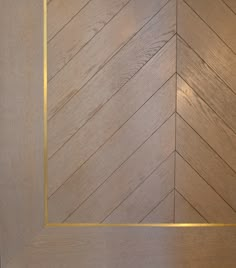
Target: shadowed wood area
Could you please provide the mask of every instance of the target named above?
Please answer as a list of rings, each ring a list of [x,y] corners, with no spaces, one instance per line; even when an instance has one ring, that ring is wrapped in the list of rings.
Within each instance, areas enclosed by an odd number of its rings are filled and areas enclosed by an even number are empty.
[[[236,20],[234,0],[150,0],[146,2],[139,0],[95,0],[75,2],[71,0],[62,15],[63,1],[52,0],[48,2],[48,49],[48,173],[49,177],[48,194],[49,222],[110,223],[151,223],[166,222],[203,223],[236,222],[236,111],[236,32],[235,28]]]

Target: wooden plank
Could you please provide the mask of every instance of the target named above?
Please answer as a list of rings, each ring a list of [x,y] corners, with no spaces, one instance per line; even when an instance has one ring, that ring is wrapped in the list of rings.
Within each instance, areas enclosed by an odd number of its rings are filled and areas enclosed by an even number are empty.
[[[175,108],[175,81],[173,82],[169,80],[170,84],[167,84],[152,97],[116,134],[98,151],[79,169],[72,175],[68,181],[53,194],[49,200],[50,221],[59,221],[63,220],[79,205],[125,161],[131,156],[134,151],[160,127],[173,113]],[[171,145],[173,141],[169,140],[169,144]],[[174,135],[172,131],[170,135]],[[71,194],[68,196],[68,191]],[[172,119],[169,124],[174,120]]]
[[[171,192],[171,193],[167,195],[165,199],[147,215],[145,217],[140,223],[173,223],[174,221],[174,214],[173,216],[174,208],[174,191]]]
[[[232,90],[236,93],[236,78],[235,74],[236,64],[236,56],[220,39],[190,8],[181,0],[180,0],[178,6],[178,34],[197,52],[200,56],[221,78],[226,84],[230,86]]]
[[[93,227],[86,228],[66,227],[52,227],[46,229],[38,236],[33,241],[20,256],[11,262],[6,268],[19,268],[32,267],[36,268],[47,267],[62,267],[73,268],[79,265],[86,268],[103,267],[141,268],[145,267],[152,268],[160,267],[169,268],[187,268],[191,267],[195,268],[202,267],[211,268],[234,267],[236,260],[235,252],[236,250],[236,232],[235,227],[228,227],[222,228],[212,227],[208,228],[204,227],[194,228],[155,228],[141,227],[137,228],[123,227],[109,227],[105,228]]]
[[[93,222],[116,223],[137,223],[167,195],[174,188],[174,159],[173,155],[166,160],[167,155],[174,151],[174,141],[170,141],[173,137],[174,133],[169,134],[169,139],[163,140],[162,135],[166,135],[166,130],[161,128],[159,134],[159,130],[107,181],[84,203],[78,208],[72,216],[67,219],[67,222]],[[159,144],[164,141],[166,144]]]
[[[49,120],[48,125],[48,144],[49,158],[59,148],[77,131],[115,94],[149,61],[168,41],[174,34],[176,26],[175,23],[176,20],[175,15],[175,1],[170,1],[144,28],[126,44],[117,55],[112,58],[110,62],[73,97],[54,117]]]
[[[53,157],[49,159],[49,195],[51,194],[69,177],[101,146],[150,98],[175,72],[175,53],[176,39],[172,38],[169,42],[143,69],[118,92],[95,116],[68,141],[66,145],[61,148]],[[168,109],[173,107],[173,102],[168,102],[168,107],[162,111],[158,110],[160,114],[160,118]],[[175,84],[174,77],[170,82],[173,88]]]
[[[130,0],[94,0],[89,2],[83,10],[68,24],[48,43],[48,78],[49,80],[71,60],[75,54],[95,36],[128,2]]]
[[[236,95],[217,77],[214,73],[194,52],[182,39],[178,39],[177,50],[178,50],[177,69],[179,74],[196,92],[227,124],[230,127],[236,132]]]
[[[223,1],[219,0],[185,0],[185,2],[189,4],[193,9],[209,26],[212,30],[216,32],[221,39],[236,53],[236,27],[235,29],[236,21],[236,17],[234,13],[227,7]]]
[[[177,154],[176,157],[176,190],[182,194],[192,205],[197,210],[201,213],[202,216],[210,222],[219,223],[225,222],[230,223],[236,223],[236,214],[234,210],[208,185],[191,167],[184,159]]]
[[[176,150],[210,185],[235,209],[236,207],[236,198],[235,194],[236,188],[236,173],[214,152],[205,141],[178,116],[177,115],[176,136]]]
[[[76,93],[80,90],[82,86],[102,68],[122,46],[130,40],[167,2],[167,0],[150,0],[148,6],[141,0],[131,0],[113,20],[94,38],[74,57],[72,61],[71,61],[49,82],[48,99],[48,114],[49,118],[71,98]]]
[[[192,205],[180,194],[179,195],[178,191],[175,191],[175,222],[178,223],[206,223],[206,221]]]
[[[235,13],[236,13],[236,4],[235,0],[223,0],[224,3]]]
[[[163,163],[144,179],[146,180],[141,184],[125,199],[112,212],[103,222],[108,223],[120,223],[124,222],[129,223],[138,223],[155,207],[173,190],[174,184],[174,154],[172,153]],[[155,150],[159,147],[154,146]]]
[[[211,109],[193,90],[192,88],[187,85],[185,81],[178,76],[177,89],[177,111],[184,119],[216,152],[236,171],[236,134],[228,127],[225,124]]]
[[[67,0],[66,2],[63,0],[49,0],[48,3],[47,11],[48,29],[47,28],[48,34],[48,40],[52,39],[58,31],[64,27],[79,11],[83,9],[83,7],[90,1],[88,0],[79,0],[81,1],[75,0]]]
[[[0,256],[2,267],[6,267],[5,263],[9,261],[27,243],[42,229],[44,221],[43,195],[43,78],[43,52],[42,48],[43,40],[43,1],[32,0],[32,1],[23,0],[19,2],[5,1],[1,1],[0,16],[0,30],[1,34],[0,51],[0,130],[0,145],[1,149],[0,160]]]

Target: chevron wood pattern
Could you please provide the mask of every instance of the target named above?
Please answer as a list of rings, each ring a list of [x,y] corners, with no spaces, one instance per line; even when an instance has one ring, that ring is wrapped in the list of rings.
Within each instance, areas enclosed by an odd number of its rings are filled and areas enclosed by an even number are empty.
[[[234,0],[87,0],[75,1],[49,0],[48,5],[48,201],[50,222],[115,223],[236,223],[236,27],[236,6]]]

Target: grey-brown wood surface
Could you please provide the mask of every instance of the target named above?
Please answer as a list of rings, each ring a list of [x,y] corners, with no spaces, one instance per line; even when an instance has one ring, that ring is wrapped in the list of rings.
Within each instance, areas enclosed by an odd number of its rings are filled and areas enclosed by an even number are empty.
[[[223,1],[232,11],[232,13],[233,11],[235,15],[236,11],[236,4],[235,0],[223,0]]]
[[[44,222],[44,212],[43,203],[44,195],[43,176],[44,172],[43,165],[43,18],[42,14],[43,3],[40,1],[29,1],[23,0],[18,2],[1,1],[0,16],[0,33],[1,37],[0,48],[0,164],[0,259],[1,267],[5,268],[5,263],[8,261],[43,228]],[[22,9],[24,9],[24,17],[22,14]]]
[[[236,234],[235,227],[216,228],[169,228],[125,227],[87,228],[65,227],[53,228],[46,228],[42,233],[37,236],[21,255],[9,263],[8,267],[13,268],[39,268],[43,267],[50,268],[58,267],[63,268],[72,268],[79,267],[92,268],[96,267],[113,268],[141,268],[145,267],[152,268],[160,267],[167,268],[197,268],[201,267],[208,268],[234,267],[236,260],[235,254],[236,246]]]
[[[195,221],[202,222],[235,222],[236,196],[236,120],[236,31],[234,26],[236,22],[232,2],[219,0],[151,1],[145,3],[140,0],[121,1],[91,0],[51,38],[49,33],[48,51],[49,57],[48,151],[49,177],[48,192],[49,222],[74,222],[135,223],[148,221],[181,222]],[[159,170],[166,160],[173,156],[173,165],[169,163],[167,173]],[[179,173],[180,158],[190,166]],[[200,187],[195,197],[190,186],[195,184]],[[209,195],[216,201],[210,204]],[[193,178],[185,180],[190,174]],[[215,215],[218,206],[219,214]],[[49,23],[49,29],[54,27]]]
[[[210,1],[192,0],[178,1],[176,38],[176,1],[70,1],[48,0],[48,45],[52,44],[69,29],[74,33],[73,21],[79,22],[78,28],[86,35],[72,38],[77,46],[69,48],[73,56],[61,54],[65,59],[53,66],[58,72],[50,81],[52,90],[50,100],[61,83],[62,89],[54,98],[60,102],[54,103],[49,114],[49,162],[58,157],[60,164],[55,164],[62,172],[50,170],[60,175],[59,179],[49,177],[51,195],[49,199],[50,220],[66,221],[88,219],[94,216],[101,222],[184,223],[235,222],[235,108],[235,0]],[[0,83],[1,166],[0,197],[0,260],[2,268],[73,267],[130,267],[187,267],[235,267],[236,231],[235,227],[89,227],[67,226],[43,227],[44,218],[43,199],[43,53],[43,2],[38,0],[26,1],[14,1],[2,0],[1,4]],[[98,3],[105,3],[109,9],[98,8]],[[55,46],[61,51],[63,42]],[[83,14],[91,14],[91,21]],[[54,78],[57,83],[53,89],[52,82]],[[73,60],[77,68],[71,68]],[[69,155],[58,154],[62,150]],[[64,42],[68,46],[69,37]]]

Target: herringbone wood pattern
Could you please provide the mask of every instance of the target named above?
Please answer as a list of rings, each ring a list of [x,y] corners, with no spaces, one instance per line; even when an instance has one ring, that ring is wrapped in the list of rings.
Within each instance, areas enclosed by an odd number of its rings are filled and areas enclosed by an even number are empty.
[[[49,222],[143,223],[197,222],[236,222],[236,72],[236,18],[234,1],[220,0],[87,0],[74,1],[50,0],[48,4],[48,108]]]

